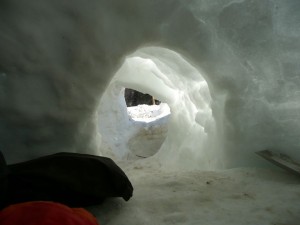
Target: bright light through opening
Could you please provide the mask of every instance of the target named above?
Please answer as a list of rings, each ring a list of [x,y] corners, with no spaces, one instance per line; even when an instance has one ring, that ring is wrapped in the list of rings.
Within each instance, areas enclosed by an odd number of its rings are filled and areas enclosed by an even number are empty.
[[[215,120],[212,113],[210,92],[207,83],[202,74],[179,54],[169,49],[156,47],[147,47],[139,50],[126,58],[124,62],[111,81],[101,100],[99,110],[99,130],[102,137],[102,148],[106,147],[117,156],[123,159],[131,159],[135,157],[145,158],[151,156],[170,168],[174,165],[184,168],[210,168],[212,163],[217,162],[221,154],[214,149],[218,149],[215,125]],[[135,106],[128,110],[124,96],[125,88],[133,89],[143,93],[147,93],[163,102],[159,105]]]
[[[129,118],[135,121],[145,122],[147,123],[155,121],[170,115],[170,108],[167,103],[163,103],[159,100],[148,94],[145,94],[132,89],[126,88],[125,89],[124,96],[127,107],[127,111]]]

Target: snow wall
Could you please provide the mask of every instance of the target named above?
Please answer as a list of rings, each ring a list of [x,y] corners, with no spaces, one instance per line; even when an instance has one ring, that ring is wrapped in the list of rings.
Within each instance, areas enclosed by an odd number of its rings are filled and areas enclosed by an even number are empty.
[[[253,153],[267,148],[285,153],[300,161],[300,143],[298,139],[300,132],[300,75],[300,47],[299,43],[300,31],[300,2],[296,0],[281,1],[277,0],[193,0],[189,1],[173,0],[139,0],[119,1],[91,0],[87,2],[82,0],[67,1],[57,0],[2,0],[0,7],[0,148],[10,163],[62,151],[103,154],[98,126],[101,109],[100,99],[112,81],[118,89],[122,84],[153,95],[167,102],[171,107],[172,115],[167,138],[160,150],[153,158],[169,168],[187,169],[191,168],[212,169],[242,166],[262,166],[267,164]],[[112,118],[119,113],[118,109],[110,114]],[[120,122],[112,119],[114,123]]]

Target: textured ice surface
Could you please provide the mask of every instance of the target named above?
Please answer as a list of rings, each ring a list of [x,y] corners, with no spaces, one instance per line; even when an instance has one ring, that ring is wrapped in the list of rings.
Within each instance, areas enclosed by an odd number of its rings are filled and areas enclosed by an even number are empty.
[[[120,162],[135,186],[134,198],[127,204],[116,200],[94,209],[101,224],[190,224],[234,224],[238,225],[255,224],[299,225],[299,182],[284,173],[259,169],[240,169],[209,172],[200,171],[185,172],[184,169],[208,169],[268,166],[268,162],[255,156],[254,152],[267,148],[287,154],[296,161],[300,162],[300,73],[300,12],[300,0],[294,0],[127,0],[75,0],[71,1],[57,0],[0,0],[0,147],[9,163],[21,161],[56,152],[66,151],[108,155],[118,159],[128,155],[130,146],[135,154],[144,153],[143,139],[133,139],[137,127],[131,126],[121,91],[125,86],[149,94],[169,104],[171,111],[165,140],[157,152],[145,152],[155,155],[144,160]],[[99,125],[108,128],[101,133]]]
[[[300,132],[299,73],[299,12],[300,4],[298,0],[280,1],[259,0],[249,1],[215,0],[202,0],[182,1],[178,0],[154,1],[145,0],[119,1],[92,0],[88,2],[77,0],[71,2],[54,0],[20,2],[16,0],[0,2],[0,146],[9,162],[16,162],[55,152],[65,151],[105,154],[98,125],[99,111],[107,110],[112,117],[105,117],[113,123],[126,123],[126,120],[119,120],[117,114],[121,113],[118,104],[99,106],[100,99],[113,83],[118,91],[124,86],[148,93],[169,104],[172,112],[169,124],[167,137],[160,150],[154,157],[168,168],[200,168],[207,169],[262,165],[263,161],[254,155],[255,151],[268,148],[288,154],[296,160],[300,160],[300,144],[298,140]],[[118,131],[114,137],[117,143],[127,133]],[[121,155],[127,151],[120,142],[119,151]]]

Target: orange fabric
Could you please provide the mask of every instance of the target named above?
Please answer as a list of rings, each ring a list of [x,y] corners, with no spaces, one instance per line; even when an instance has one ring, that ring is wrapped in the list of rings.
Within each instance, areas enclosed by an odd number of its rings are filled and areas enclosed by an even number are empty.
[[[90,213],[82,208],[70,208],[66,206],[59,203],[38,201],[36,202],[29,202],[12,205],[4,209],[0,213],[0,224],[3,225],[99,225],[95,217]]]

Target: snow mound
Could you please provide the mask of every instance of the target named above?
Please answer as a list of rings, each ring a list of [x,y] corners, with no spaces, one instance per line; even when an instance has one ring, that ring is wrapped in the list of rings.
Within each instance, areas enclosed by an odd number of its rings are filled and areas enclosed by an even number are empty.
[[[127,108],[127,111],[130,118],[136,121],[145,122],[152,122],[158,120],[163,117],[170,115],[170,109],[167,103],[162,103],[159,105],[148,105],[144,104]]]

